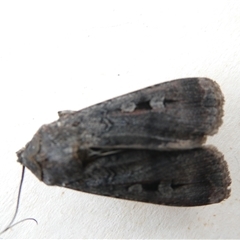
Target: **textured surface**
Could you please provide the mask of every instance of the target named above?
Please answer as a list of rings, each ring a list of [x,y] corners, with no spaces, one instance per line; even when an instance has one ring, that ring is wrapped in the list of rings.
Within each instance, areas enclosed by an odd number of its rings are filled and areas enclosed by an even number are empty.
[[[225,201],[218,204],[196,207],[171,207],[117,199],[84,193],[61,187],[50,187],[39,181],[30,171],[26,171],[19,211],[16,221],[31,216],[38,220],[38,225],[31,221],[20,224],[4,234],[1,238],[40,238],[131,239],[207,239],[240,238],[240,200],[240,166],[239,162],[240,150],[240,116],[239,112],[240,92],[239,75],[240,43],[240,2],[232,0],[194,1],[113,1],[27,1],[0,1],[0,78],[1,82],[0,95],[1,122],[0,149],[1,176],[0,229],[4,228],[10,220],[13,214],[21,172],[21,165],[17,163],[15,151],[24,146],[43,123],[50,123],[56,120],[58,110],[79,110],[122,94],[173,79],[198,76],[214,79],[220,86],[225,98],[223,123],[215,136],[207,138],[207,143],[216,146],[223,154],[228,164],[231,178],[231,196]]]

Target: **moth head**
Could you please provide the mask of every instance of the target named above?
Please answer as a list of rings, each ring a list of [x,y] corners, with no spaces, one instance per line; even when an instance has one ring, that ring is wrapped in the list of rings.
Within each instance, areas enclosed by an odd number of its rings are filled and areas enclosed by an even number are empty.
[[[16,153],[18,157],[18,162],[19,162],[24,166],[25,166],[30,170],[37,176],[39,180],[42,180],[42,173],[41,166],[37,161],[36,157],[40,149],[40,140],[38,135],[35,135],[31,141],[23,148]]]
[[[24,148],[17,152],[18,160],[21,164],[27,167],[38,179],[42,181],[48,185],[53,185],[64,186],[68,183],[77,179],[81,179],[83,156],[79,152],[79,146],[74,138],[70,136],[62,134],[62,129],[54,125],[48,124],[50,125],[43,125],[33,137],[31,141]]]

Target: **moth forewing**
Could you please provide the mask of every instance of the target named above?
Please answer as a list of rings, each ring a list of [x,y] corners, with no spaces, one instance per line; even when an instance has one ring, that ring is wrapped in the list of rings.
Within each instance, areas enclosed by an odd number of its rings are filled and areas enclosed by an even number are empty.
[[[95,160],[84,165],[81,176],[75,181],[64,185],[67,187],[86,192],[115,197],[132,200],[159,204],[179,206],[195,206],[211,204],[219,202],[228,197],[230,192],[229,187],[231,182],[227,166],[222,154],[214,146],[209,146],[196,149],[179,151],[132,150],[126,150],[103,157],[95,158]]]
[[[48,126],[53,129],[57,124],[59,129],[62,127],[69,130],[71,129],[78,133],[77,140],[83,148],[97,147],[100,148],[120,148],[155,149],[168,150],[175,149],[189,149],[201,146],[205,141],[207,135],[212,135],[217,132],[219,127],[222,123],[223,109],[224,98],[218,85],[214,81],[204,78],[188,78],[163,83],[127,94],[98,104],[62,117],[57,121]]]

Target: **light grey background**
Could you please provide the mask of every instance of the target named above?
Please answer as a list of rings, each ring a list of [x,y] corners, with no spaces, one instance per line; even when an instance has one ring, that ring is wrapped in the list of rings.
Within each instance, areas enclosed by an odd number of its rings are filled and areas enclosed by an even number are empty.
[[[1,230],[11,220],[15,207],[22,166],[16,162],[15,152],[24,146],[42,124],[57,120],[57,110],[77,110],[125,93],[165,81],[178,78],[199,76],[212,78],[218,82],[225,96],[225,111],[224,122],[218,134],[208,140],[224,153],[230,169],[232,181],[232,193],[230,198],[222,203],[209,206],[186,208],[169,207],[121,200],[92,195],[62,188],[45,186],[30,172],[26,170],[19,213],[16,220],[34,216],[40,224],[29,221],[18,225],[0,236],[6,238],[224,238],[240,238],[240,175],[239,149],[240,131],[239,96],[240,90],[240,1],[168,1],[0,1],[0,107],[1,111],[0,126],[0,175],[1,179],[0,218]]]

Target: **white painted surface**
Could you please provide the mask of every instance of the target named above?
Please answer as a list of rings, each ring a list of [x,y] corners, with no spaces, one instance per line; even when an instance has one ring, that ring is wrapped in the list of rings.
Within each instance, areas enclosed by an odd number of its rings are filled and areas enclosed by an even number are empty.
[[[240,143],[240,108],[240,1],[200,1],[0,1],[0,107],[1,111],[0,126],[0,163],[1,191],[0,208],[0,228],[4,228],[10,220],[14,211],[22,166],[16,162],[15,152],[25,145],[41,125],[56,120],[58,110],[77,110],[107,99],[141,88],[168,80],[185,77],[199,76],[212,78],[219,83],[226,98],[224,122],[218,134],[208,141],[223,152],[228,162],[232,180],[232,193],[230,198],[222,203],[209,206],[190,208],[169,207],[121,200],[92,195],[57,187],[47,187],[27,170],[17,220],[32,216],[38,220],[38,225],[31,221],[20,224],[2,235],[3,238],[220,238],[240,238],[240,183]]]

